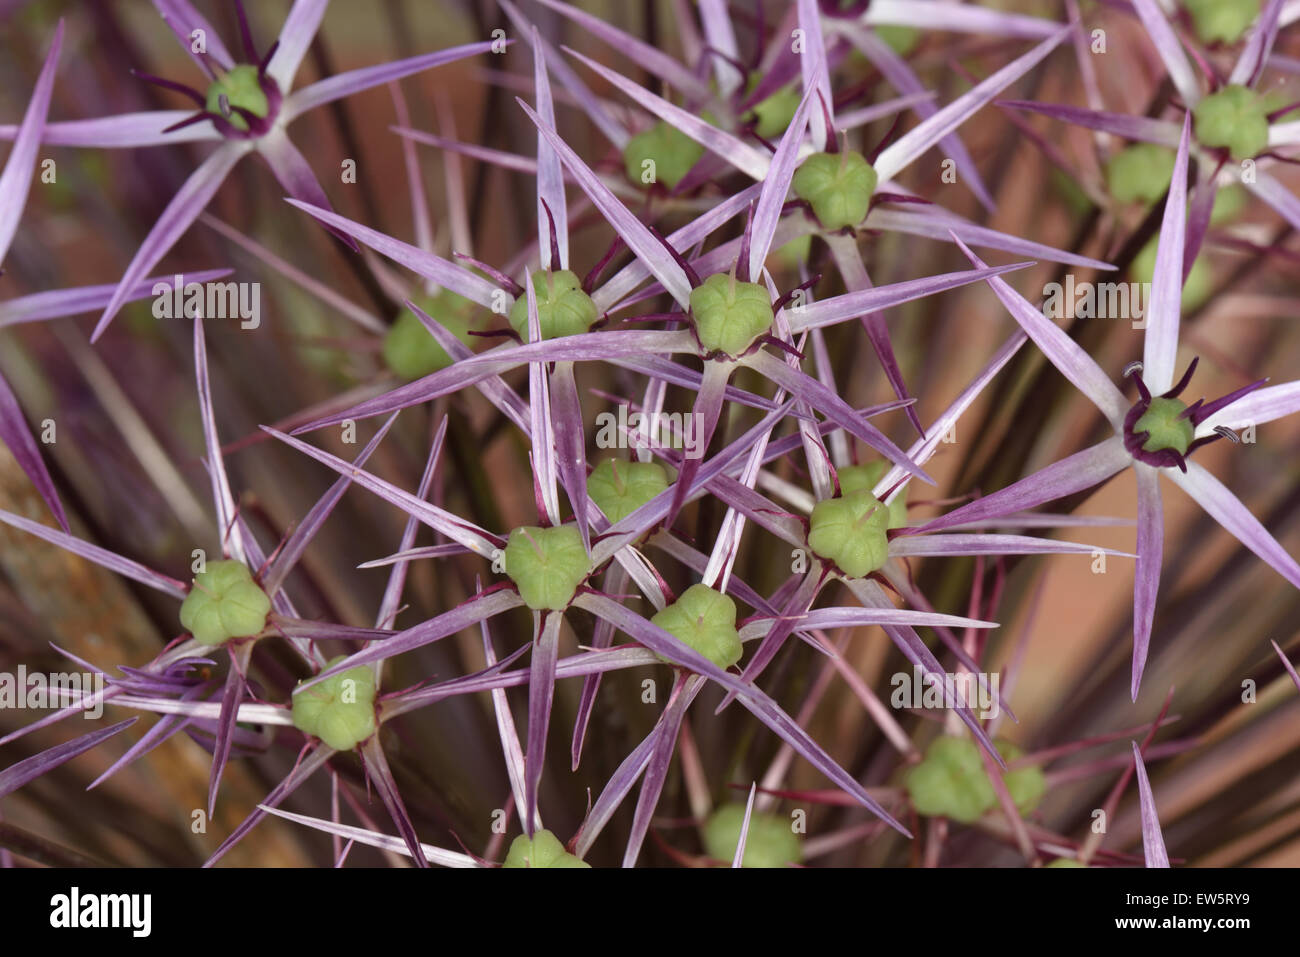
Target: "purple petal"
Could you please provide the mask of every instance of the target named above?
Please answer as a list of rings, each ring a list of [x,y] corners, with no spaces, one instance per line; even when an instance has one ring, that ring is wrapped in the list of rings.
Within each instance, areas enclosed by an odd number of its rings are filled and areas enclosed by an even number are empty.
[[[186,0],[153,0],[153,4],[182,47],[206,75],[212,76],[212,71],[203,54],[194,52],[195,32],[201,30],[207,55],[213,58],[219,65],[227,70],[234,66],[236,61],[231,57],[220,36],[208,21]]]
[[[1254,181],[1245,183],[1248,190],[1267,203],[1294,228],[1300,229],[1300,199],[1278,180],[1267,173],[1256,170]]]
[[[1169,76],[1183,101],[1189,109],[1196,105],[1201,95],[1198,79],[1174,31],[1155,0],[1132,0],[1133,7],[1143,23],[1149,36],[1166,68]]]
[[[207,455],[207,466],[211,482],[213,502],[217,513],[218,529],[224,544],[228,540],[231,556],[248,565],[248,560],[242,530],[236,522],[236,510],[216,429],[207,364],[205,338],[202,319],[194,318],[194,350],[198,399]]]
[[[569,267],[568,219],[564,185],[563,168],[556,153],[539,133],[538,140],[538,198],[537,211],[540,261],[544,264],[551,262],[550,235],[550,223],[554,224],[557,246],[557,257],[562,270]],[[537,109],[540,120],[551,133],[556,133],[555,111],[545,59],[540,47],[541,41],[535,26],[530,35],[533,51]]]
[[[93,731],[60,745],[55,746],[16,763],[0,772],[0,797],[7,795],[34,779],[65,763],[135,723],[138,718],[130,718],[111,726]]]
[[[1041,39],[1052,36],[1061,26],[1055,21],[944,0],[873,0],[862,18],[863,23],[874,26],[882,25],[905,26],[926,30],[938,30],[967,33],[977,33],[1010,38]]]
[[[821,28],[821,18],[816,0],[797,0],[798,24],[804,35],[800,50],[800,65],[805,99],[811,98],[819,104],[810,117],[810,133],[813,146],[818,152],[825,149],[828,138],[835,136],[835,130],[827,128],[827,120],[822,110],[830,111],[833,107],[833,96],[826,57],[826,45]]]
[[[0,328],[17,324],[78,315],[103,309],[111,299],[118,284],[105,284],[38,293],[8,300],[0,304]],[[175,276],[143,278],[128,294],[125,301],[130,302],[150,298],[156,295],[155,287],[161,283],[171,287]],[[182,286],[188,283],[206,283],[232,275],[230,268],[182,274],[180,280]]]
[[[1163,839],[1153,796],[1141,753],[1136,742],[1132,743],[1141,810],[1141,818],[1145,861],[1148,868],[1169,868],[1170,864]]]
[[[127,299],[130,292],[180,238],[203,210],[233,167],[252,148],[246,141],[230,141],[221,146],[205,159],[180,189],[160,216],[131,262],[91,336],[92,343],[99,338]]]
[[[65,121],[46,124],[41,136],[43,145],[100,148],[131,148],[187,142],[221,140],[222,136],[211,123],[198,123],[165,133],[161,132],[192,116],[193,110],[167,110],[142,112],[75,121]],[[13,139],[18,128],[11,125],[0,125],[0,140]]]
[[[1110,555],[1131,557],[1128,553],[1093,545],[1016,535],[981,533],[977,534],[950,534],[926,536],[902,536],[890,542],[889,552],[891,556],[920,556],[933,555],[956,556],[992,555],[1064,554],[1091,554],[1097,551]]]
[[[1276,641],[1270,641],[1282,662],[1284,667],[1299,690],[1300,690],[1300,676],[1297,672]]]
[[[402,800],[380,744],[377,733],[361,745],[368,780],[375,786],[399,833],[405,841],[410,854],[418,867],[425,868],[429,864],[423,853],[423,846],[419,841],[413,824]]]
[[[316,34],[330,0],[296,0],[281,28],[278,38],[279,45],[267,68],[267,72],[276,82],[284,93],[292,89],[294,77]]]
[[[591,551],[588,517],[587,472],[586,443],[583,428],[583,414],[572,363],[556,363],[550,377],[551,408],[555,442],[554,456],[559,473],[586,548]],[[541,368],[539,363],[532,368]]]
[[[700,18],[705,38],[712,49],[724,55],[712,57],[714,73],[719,92],[724,97],[729,96],[742,86],[744,78],[728,59],[735,62],[740,59],[739,49],[726,0],[700,0]]]
[[[1137,557],[1135,570],[1133,631],[1134,639],[1131,685],[1132,700],[1136,701],[1141,679],[1147,658],[1162,564],[1164,518],[1157,470],[1140,463],[1135,463],[1138,499]]]
[[[526,829],[531,835],[533,823],[537,820],[538,791],[545,760],[545,751],[553,701],[560,627],[564,616],[553,612],[546,615],[543,622],[540,613],[534,612],[534,619],[539,632],[533,644],[529,678],[527,747],[525,757],[525,804],[521,811]]]
[[[685,694],[685,685],[690,681],[703,686],[703,679],[697,675],[682,681],[679,677],[675,682],[670,698],[655,730],[655,741],[645,771],[622,864],[625,869],[634,866],[666,780],[686,709],[694,695]]]
[[[813,100],[813,91],[809,90],[801,101],[774,154],[762,183],[762,189],[753,213],[748,274],[754,280],[761,276],[792,181]]]
[[[737,844],[732,863],[732,868],[737,869],[742,867],[749,828],[756,790],[756,782],[752,782],[742,822]]]
[[[270,167],[277,180],[289,196],[305,204],[332,211],[332,207],[323,189],[305,158],[292,142],[282,128],[275,128],[256,141],[258,150]],[[359,247],[351,237],[336,230],[330,230],[354,251],[359,251]]]
[[[71,531],[53,481],[45,465],[40,452],[30,432],[17,399],[4,377],[0,374],[0,442],[7,446],[19,466],[32,482],[65,533]]]
[[[1001,107],[1034,112],[1091,129],[1114,134],[1125,139],[1151,143],[1176,149],[1180,140],[1179,127],[1173,122],[1126,114],[1112,113],[1080,107],[1031,101],[1006,100],[997,102]]]
[[[1117,430],[1121,427],[1130,405],[1117,387],[1093,359],[1058,326],[1002,279],[993,277],[988,284],[1024,331],[1046,355],[1054,366],[1096,405]],[[964,243],[954,237],[958,245],[974,265],[981,267],[985,265]]]
[[[402,60],[347,72],[327,78],[295,92],[285,99],[281,113],[281,124],[285,125],[312,109],[358,92],[464,58],[492,51],[495,40],[464,45]]]
[[[1167,476],[1199,503],[1204,510],[1244,545],[1255,553],[1295,586],[1300,588],[1300,566],[1230,490],[1203,467],[1189,460],[1187,474],[1174,469],[1163,470]]]
[[[1201,422],[1197,430],[1197,436],[1213,434],[1216,427],[1225,426],[1235,431],[1269,422],[1300,411],[1300,380],[1259,389],[1233,402]]]
[[[1143,377],[1152,393],[1164,393],[1173,384],[1181,311],[1187,214],[1186,195],[1191,118],[1190,112],[1185,117],[1180,143],[1164,212],[1146,317]]]
[[[240,714],[239,705],[244,696],[246,685],[245,675],[253,646],[247,645],[240,649],[231,648],[230,655],[231,661],[223,693],[208,787],[207,810],[209,818],[213,812],[221,778],[228,761],[233,741],[233,733]]]
[[[1275,43],[1284,0],[1268,0],[1256,21],[1249,40],[1237,61],[1228,80],[1228,84],[1254,86],[1260,75]]]
[[[4,260],[14,236],[26,202],[35,168],[35,162],[49,108],[56,67],[62,44],[64,26],[61,18],[26,111],[14,139],[14,144],[0,177],[0,263]]]
[[[271,806],[261,805],[261,811],[331,834],[346,838],[350,842],[354,842],[410,856],[410,849],[402,839],[352,826],[275,809]],[[441,866],[456,868],[475,868],[481,866],[478,861],[466,854],[449,851],[422,843],[420,847],[427,860]]]

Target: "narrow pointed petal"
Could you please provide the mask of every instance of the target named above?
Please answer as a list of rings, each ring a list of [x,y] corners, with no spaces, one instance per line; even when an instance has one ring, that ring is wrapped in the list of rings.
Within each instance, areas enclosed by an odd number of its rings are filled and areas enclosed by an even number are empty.
[[[257,140],[257,149],[270,167],[277,180],[289,196],[305,204],[332,211],[328,198],[306,159],[296,147],[282,128],[275,128]],[[354,251],[359,251],[360,247],[350,236],[337,230],[330,230]]]
[[[524,752],[516,728],[505,690],[501,688],[496,688],[491,691],[493,707],[511,789],[516,808],[523,809],[526,805],[524,780],[526,775]],[[487,620],[480,623],[487,667],[496,666],[497,660]],[[535,813],[530,826],[525,828],[531,834],[543,826],[539,815]]]
[[[1137,556],[1135,569],[1133,630],[1134,642],[1131,687],[1132,699],[1136,701],[1141,680],[1147,658],[1162,565],[1164,523],[1158,471],[1141,463],[1135,463],[1138,498]]]
[[[821,27],[821,17],[816,0],[797,0],[797,12],[799,27],[804,35],[800,51],[800,65],[805,98],[810,97],[819,104],[810,117],[810,133],[813,146],[818,152],[825,149],[828,138],[835,136],[835,130],[827,128],[826,117],[821,110],[832,110],[833,96],[826,57],[826,46]]]
[[[265,805],[259,805],[260,811],[318,830],[345,838],[349,841],[403,854],[410,855],[410,849],[401,838],[381,834],[358,827],[284,811]],[[428,861],[445,867],[468,869],[482,866],[477,859],[465,854],[450,851],[427,844],[419,844],[423,854]]]
[[[552,408],[546,370],[543,363],[530,363],[529,368],[529,400],[532,447],[531,458],[534,468],[535,479],[549,524],[556,525],[560,523],[560,514],[557,487],[556,438],[553,422]],[[530,276],[525,282],[528,313],[528,337],[530,342],[541,342],[542,338],[534,284]]]
[[[78,315],[103,309],[111,299],[118,284],[104,284],[37,293],[8,300],[0,304],[0,328],[17,324]],[[125,301],[132,302],[153,297],[162,291],[154,288],[161,284],[171,290],[174,276],[144,278],[128,294]],[[230,276],[233,270],[221,269],[182,274],[180,281],[182,286],[192,282],[201,284]]]
[[[402,60],[346,72],[324,79],[291,94],[283,102],[281,123],[285,125],[314,108],[370,88],[388,83],[420,72],[468,57],[492,51],[495,41],[486,41],[459,46]]]
[[[316,34],[330,0],[296,0],[282,26],[278,38],[279,45],[267,68],[267,72],[279,86],[283,93],[292,89],[295,76]]]
[[[813,92],[806,93],[781,139],[762,184],[762,188],[753,215],[748,273],[752,280],[761,276],[790,188],[813,101]]]
[[[734,367],[732,363],[725,361],[706,361],[703,380],[691,414],[699,425],[699,456],[684,456],[673,489],[673,493],[665,524],[671,525],[687,498],[717,426],[723,408],[725,387]]]
[[[246,671],[251,655],[252,645],[230,648],[230,668],[228,672],[221,703],[207,795],[207,813],[210,818],[214,810],[216,798],[222,776],[230,754],[235,727],[240,715],[239,705],[243,698],[246,687]]]
[[[1108,555],[1132,557],[1127,553],[1094,545],[1027,536],[1001,534],[982,533],[909,536],[899,537],[890,543],[890,556],[925,556],[930,555],[959,556],[988,555],[1070,554],[1091,554],[1100,551]]]
[[[399,792],[376,733],[361,745],[368,779],[375,787],[398,831],[406,843],[409,852],[418,867],[429,867],[411,819]]]
[[[545,752],[554,694],[559,637],[563,616],[555,612],[547,613],[543,621],[542,613],[534,612],[538,633],[534,643],[530,662],[527,745],[525,757],[525,804],[520,813],[530,834],[532,826],[537,818],[538,793],[545,760]]]
[[[211,123],[198,123],[165,133],[163,131],[192,116],[193,110],[165,110],[133,113],[84,120],[56,122],[45,125],[40,140],[43,145],[100,148],[132,148],[188,142],[221,140],[222,136]],[[12,125],[0,125],[0,140],[14,139],[19,128]]]
[[[0,373],[0,443],[7,447],[19,466],[31,481],[64,532],[70,532],[68,522],[52,479],[46,467],[38,447],[29,429],[16,397],[3,375]]]
[[[212,76],[212,71],[203,54],[195,52],[194,48],[199,38],[195,35],[196,31],[201,31],[203,43],[206,49],[206,55],[212,58],[223,68],[230,69],[235,63],[217,31],[195,8],[188,0],[153,0],[153,4],[182,47],[206,75]]]
[[[1050,37],[1060,29],[1060,24],[1051,20],[943,0],[873,0],[860,21],[869,25],[906,26],[926,30],[940,29],[953,32],[985,34],[1006,38],[1043,39]]]
[[[742,867],[749,828],[756,791],[756,782],[752,782],[746,805],[736,849],[733,857],[732,868],[737,869]]]
[[[400,609],[402,594],[409,566],[404,562],[396,562],[389,576],[376,618],[376,627],[391,627]],[[416,495],[421,499],[427,499],[440,458],[448,426],[448,420],[445,416],[441,421],[434,436]],[[407,520],[399,546],[399,553],[410,550],[418,530],[418,519],[411,515]],[[460,545],[442,547],[460,549]]]
[[[990,278],[989,285],[1019,325],[1063,375],[1091,400],[1116,429],[1120,428],[1130,405],[1120,391],[1093,359],[1058,326],[1001,278]],[[985,264],[962,241],[955,241],[974,265],[982,268]]]
[[[1122,437],[1115,436],[1092,447],[1046,467],[1003,489],[975,500],[921,526],[904,530],[903,535],[918,534],[946,529],[973,519],[989,519],[1031,508],[1096,486],[1131,464],[1133,460],[1124,447]]]
[[[726,0],[700,0],[700,18],[705,38],[711,48],[724,55],[712,57],[714,73],[720,94],[724,97],[730,96],[742,85],[744,78],[728,59],[735,61],[740,59],[739,49]]]
[[[233,167],[252,147],[242,141],[230,141],[220,146],[204,160],[177,193],[160,216],[131,262],[91,336],[92,343],[100,337],[127,299],[132,289],[163,257],[188,229],[214,195]]]
[[[1257,426],[1300,411],[1300,380],[1274,386],[1262,388],[1248,394],[1216,412],[1200,423],[1197,429],[1197,436],[1212,435],[1216,428],[1225,426],[1237,432],[1251,425]]]
[[[568,218],[564,187],[563,167],[554,150],[539,132],[538,139],[538,194],[537,215],[541,262],[545,265],[552,259],[549,223],[553,222],[557,245],[557,257],[562,269],[569,267]],[[556,133],[555,112],[549,78],[538,32],[534,26],[530,35],[533,52],[537,110],[540,120],[551,133]]]
[[[1182,47],[1178,38],[1156,0],[1132,0],[1132,5],[1145,26],[1147,33],[1165,66],[1168,75],[1188,109],[1196,105],[1201,95],[1198,78]]]
[[[677,680],[656,731],[656,740],[646,767],[622,864],[625,869],[634,866],[666,780],[687,705],[693,696],[685,694],[685,684],[689,681],[701,686],[704,680],[698,676],[693,676],[685,681]]]
[[[881,180],[892,179],[915,160],[947,135],[951,133],[981,108],[992,100],[1004,89],[1032,69],[1059,45],[1071,32],[1071,26],[1058,31],[1055,35],[1001,69],[908,132],[884,150],[873,164]]]
[[[1163,469],[1166,475],[1192,497],[1212,517],[1241,542],[1296,587],[1300,589],[1300,565],[1264,527],[1235,495],[1206,469],[1193,461],[1189,461],[1187,474],[1175,469]]]
[[[138,718],[131,718],[105,728],[97,729],[63,744],[48,749],[14,764],[0,772],[0,797],[6,796],[29,782],[74,758],[135,723]]]
[[[223,538],[223,546],[228,541],[231,556],[248,565],[248,557],[241,528],[236,521],[236,510],[216,428],[208,370],[203,320],[197,317],[194,321],[194,350],[198,398],[207,456],[207,465],[211,482],[213,503],[217,513],[218,529]]]
[[[588,510],[586,441],[583,428],[583,413],[572,363],[556,363],[549,382],[554,440],[554,458],[560,479],[568,498],[585,547],[589,552],[591,547]]]
[[[1163,217],[1146,318],[1143,378],[1153,394],[1164,393],[1173,383],[1182,305],[1187,214],[1186,197],[1191,120],[1190,112],[1185,119]]]
[[[535,112],[521,100],[516,100],[550,143],[592,202],[633,252],[651,271],[684,310],[689,309],[690,282],[685,272],[672,256],[665,250],[644,224],[623,205],[576,153],[555,134],[542,125]]]
[[[1162,835],[1156,808],[1148,777],[1141,753],[1136,742],[1132,742],[1141,811],[1141,820],[1143,836],[1144,855],[1147,868],[1169,868],[1170,864]]]
[[[1251,86],[1255,85],[1273,48],[1277,36],[1284,0],[1268,0],[1255,22],[1250,38],[1235,64],[1228,80],[1228,84]]]
[[[1014,100],[997,101],[1001,107],[1038,113],[1090,129],[1113,134],[1125,139],[1151,143],[1177,149],[1180,138],[1179,128],[1176,123],[1139,116],[1101,111],[1061,104]]]
[[[1299,690],[1300,690],[1300,675],[1279,646],[1276,641],[1271,641],[1272,646],[1282,662],[1284,667]]]
[[[63,40],[64,23],[60,20],[22,121],[14,138],[14,145],[0,174],[0,264],[5,259],[25,206],[35,169],[35,163],[48,112],[57,64]]]

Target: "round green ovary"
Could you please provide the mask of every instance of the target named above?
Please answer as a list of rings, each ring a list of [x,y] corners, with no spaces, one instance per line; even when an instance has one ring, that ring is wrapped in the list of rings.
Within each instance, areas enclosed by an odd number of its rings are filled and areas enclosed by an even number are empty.
[[[842,151],[836,154],[819,153],[809,156],[796,171],[792,183],[795,195],[810,204],[819,223],[827,230],[837,230],[860,223],[867,214],[872,196],[877,186],[878,178],[874,169],[861,154],[850,151]]]
[[[615,460],[606,460],[595,467],[587,483],[588,494],[608,517],[611,523],[615,524],[668,488],[668,474],[664,467],[655,462],[630,462]]]
[[[1197,35],[1203,43],[1221,42],[1229,44],[1237,42],[1260,13],[1261,0],[1184,0],[1184,5],[1192,18]]]
[[[775,815],[752,811],[750,817],[742,866],[746,868],[776,868],[801,861],[802,851],[799,836],[793,831],[791,820]],[[745,806],[738,804],[727,804],[715,811],[706,823],[702,833],[705,850],[709,857],[729,863],[733,860],[744,820]]]
[[[195,576],[194,585],[180,608],[181,625],[202,645],[218,645],[233,638],[244,638],[258,635],[264,628],[271,604],[266,594],[253,580],[248,568],[241,561],[225,560],[207,564],[205,571]]]
[[[319,738],[328,746],[340,751],[350,750],[373,735],[376,729],[374,701],[376,692],[374,673],[369,666],[361,665],[328,678],[293,696],[292,716],[294,725],[305,733]],[[347,657],[340,655],[328,662],[325,667],[332,668]]]
[[[875,34],[896,52],[901,55],[907,55],[915,48],[920,38],[920,31],[913,27],[881,24],[873,27]]]
[[[690,293],[690,305],[699,339],[706,352],[719,352],[735,357],[748,349],[755,339],[768,332],[775,320],[769,293],[764,286],[738,281],[732,275],[714,274]]]
[[[208,113],[222,116],[233,126],[242,131],[248,131],[248,122],[234,109],[238,108],[264,119],[269,113],[269,102],[259,82],[257,67],[249,65],[238,65],[210,85],[206,94],[205,108]],[[230,109],[229,116],[222,112],[220,100],[223,94]]]
[[[754,128],[757,135],[765,139],[773,139],[782,135],[788,127],[798,108],[801,99],[799,91],[792,87],[783,87],[754,106],[750,118],[755,124]],[[751,84],[751,91],[757,84],[757,77],[755,82]]]
[[[964,737],[944,736],[935,740],[927,750],[924,760],[909,772],[906,779],[906,788],[917,812],[927,816],[944,816],[962,823],[973,823],[997,803],[996,794],[987,774],[978,744]],[[1023,815],[1037,806],[1045,791],[1045,779],[1040,768],[1031,766],[1004,774],[1003,780],[1016,807]],[[1022,756],[1020,749],[1004,741],[995,741],[999,752],[1008,763]]]
[[[1149,432],[1149,438],[1143,443],[1143,450],[1150,452],[1172,449],[1185,456],[1194,436],[1194,427],[1188,418],[1178,418],[1188,407],[1178,399],[1154,397],[1145,413],[1134,422],[1133,433]]]
[[[871,492],[889,470],[891,465],[883,460],[862,465],[847,466],[837,471],[841,496],[864,490]],[[888,528],[900,528],[907,526],[907,515],[906,492],[902,491],[892,502],[888,503]]]
[[[867,490],[862,489],[843,496],[818,502],[810,517],[809,546],[817,556],[832,562],[846,575],[853,579],[863,577],[883,566],[888,556],[888,540],[886,534],[889,524],[889,510]]]
[[[1106,165],[1107,186],[1112,196],[1120,202],[1154,202],[1164,194],[1170,185],[1175,158],[1174,152],[1165,147],[1153,144],[1141,143],[1129,146],[1115,154]]]
[[[577,528],[571,524],[549,528],[531,527],[518,528],[511,532],[504,554],[506,574],[515,582],[526,605],[535,610],[562,610],[568,606],[578,586],[590,572],[590,561]]]
[[[409,381],[424,377],[447,367],[452,362],[451,358],[425,326],[424,322],[409,308],[404,308],[384,338],[382,352],[386,364],[397,376]],[[444,291],[433,297],[421,297],[415,300],[415,305],[450,331],[466,346],[472,347],[474,340],[469,334],[473,304],[467,299],[449,291]]]
[[[593,301],[582,289],[580,279],[570,270],[540,271],[533,273],[532,280],[536,295],[539,323],[543,339],[547,339],[585,333],[598,317],[598,311]],[[527,297],[525,292],[517,298],[509,313],[510,324],[525,341],[529,341],[528,310]]]
[[[662,628],[723,670],[740,661],[742,653],[741,638],[735,626],[737,610],[731,598],[703,584],[696,584],[687,589],[674,603],[666,607],[651,618],[652,623]]]
[[[1257,156],[1267,148],[1269,134],[1268,107],[1264,99],[1252,90],[1240,85],[1230,85],[1202,99],[1193,110],[1195,133],[1199,142],[1206,147],[1226,147],[1232,158],[1239,161]]]
[[[1198,257],[1184,283],[1181,298],[1181,305],[1184,312],[1196,309],[1208,299],[1213,290],[1214,278],[1213,270],[1205,259]],[[1149,283],[1153,281],[1159,236],[1157,234],[1135,257],[1131,268],[1133,276],[1138,282]]]
[[[554,834],[547,830],[537,830],[531,839],[526,835],[520,835],[514,839],[502,868],[590,868],[590,865],[565,850],[564,846]]]
[[[624,147],[625,174],[634,183],[648,185],[643,178],[648,169],[653,169],[653,182],[659,182],[671,189],[679,183],[704,154],[704,147],[675,127],[661,121],[650,128],[632,137]],[[653,161],[653,167],[647,166],[647,161]]]

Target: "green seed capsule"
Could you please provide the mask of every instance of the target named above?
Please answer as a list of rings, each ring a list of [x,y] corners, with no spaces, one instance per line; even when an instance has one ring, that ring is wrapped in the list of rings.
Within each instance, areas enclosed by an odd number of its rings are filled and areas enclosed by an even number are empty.
[[[547,830],[537,830],[532,839],[522,834],[514,839],[502,868],[586,868],[590,869],[590,865],[574,855],[567,852],[564,846],[554,834]]]
[[[801,840],[793,830],[791,819],[752,810],[748,827],[742,868],[777,868],[800,862],[802,855]],[[732,803],[722,806],[711,815],[703,830],[703,844],[709,857],[730,863],[734,859],[745,814],[745,805]]]
[[[824,229],[831,231],[857,225],[865,218],[878,183],[878,177],[873,167],[860,153],[843,150],[836,154],[818,153],[808,156],[796,171],[792,183],[795,194],[811,205],[815,216]]]
[[[305,733],[319,738],[328,746],[340,751],[350,750],[373,735],[376,729],[374,700],[376,691],[374,671],[368,666],[363,665],[342,672],[294,695],[292,711],[293,724]],[[340,655],[328,662],[326,668],[333,667],[348,656]]]
[[[206,94],[205,109],[208,113],[223,116],[230,125],[245,132],[249,129],[247,121],[235,109],[242,109],[260,118],[265,118],[269,112],[269,103],[259,81],[257,66],[243,64],[234,67],[210,85]],[[220,107],[223,94],[230,109],[229,115],[225,115]]]
[[[772,140],[779,137],[786,131],[796,112],[801,101],[801,95],[796,88],[788,86],[780,89],[755,105],[746,119],[755,123],[754,132],[763,139]],[[758,77],[750,85],[751,90],[758,85]]]
[[[917,28],[897,25],[880,24],[873,27],[874,33],[897,53],[904,56],[912,52],[918,44],[920,37],[920,32]]]
[[[1115,154],[1108,162],[1106,168],[1107,185],[1112,196],[1121,203],[1136,202],[1154,202],[1164,195],[1170,185],[1176,157],[1172,150],[1155,144],[1139,143],[1128,146]]]
[[[224,560],[207,564],[206,570],[195,576],[194,585],[182,604],[180,611],[180,623],[200,644],[219,645],[231,639],[252,637],[261,634],[272,605],[265,592],[256,583],[246,565],[239,561]]]
[[[451,358],[425,326],[424,322],[409,308],[404,308],[383,340],[382,355],[389,369],[404,380],[411,381],[437,372],[451,364]],[[455,293],[444,290],[435,295],[419,297],[414,303],[425,313],[449,330],[466,346],[473,347],[474,339],[469,333],[474,303]]]
[[[571,270],[535,271],[532,276],[537,303],[539,323],[543,340],[586,333],[597,319],[599,314],[595,304],[582,288],[580,279]],[[529,340],[527,295],[522,293],[516,300],[509,313],[510,324],[525,341]]]
[[[675,188],[704,154],[704,147],[675,127],[662,121],[632,137],[625,146],[623,155],[626,175],[631,182],[643,185],[658,182],[670,189]]]
[[[1269,134],[1268,107],[1264,98],[1245,86],[1229,85],[1201,100],[1193,110],[1195,134],[1201,144],[1208,147],[1226,147],[1232,158],[1239,161],[1257,156],[1267,148]]]
[[[865,488],[843,496],[818,502],[811,513],[808,544],[816,555],[833,563],[849,578],[861,578],[883,566],[888,556],[888,540],[886,534],[890,519],[890,510]]]
[[[1187,408],[1186,404],[1175,398],[1153,397],[1146,412],[1136,420],[1132,429],[1134,433],[1149,432],[1149,437],[1142,446],[1145,451],[1153,452],[1165,449],[1173,449],[1185,456],[1194,437],[1194,427],[1188,418],[1178,418]]]
[[[935,740],[928,748],[923,761],[908,772],[905,785],[917,813],[927,816],[943,816],[962,823],[971,824],[996,805],[997,797],[985,768],[978,744],[967,738],[944,735]],[[1004,774],[1003,780],[1016,807],[1023,814],[1033,811],[1045,793],[1046,782],[1040,767],[1031,766]],[[1022,756],[1021,750],[1007,741],[993,742],[1005,760],[1012,761]]]
[[[735,625],[737,612],[735,604],[730,597],[703,584],[696,584],[687,589],[677,600],[652,617],[651,622],[668,632],[720,668],[725,669],[739,661],[742,655],[742,643]]]
[[[765,287],[755,283],[740,282],[729,274],[713,274],[690,293],[690,305],[700,343],[707,353],[719,352],[732,357],[742,354],[760,336],[768,332],[775,320],[769,292]]]
[[[1213,292],[1214,280],[1214,273],[1206,258],[1198,257],[1184,283],[1181,298],[1181,307],[1184,312],[1194,310],[1204,303]],[[1156,235],[1147,243],[1134,259],[1131,268],[1134,279],[1143,283],[1152,283],[1160,236]]]
[[[506,574],[515,582],[526,605],[535,610],[562,610],[568,606],[577,588],[590,572],[590,561],[577,528],[571,524],[547,528],[533,527],[517,528],[511,532],[504,554]]]
[[[849,466],[837,470],[841,496],[864,490],[871,492],[889,470],[891,464],[883,460],[866,464]],[[907,526],[907,513],[906,492],[904,489],[888,506],[888,529],[901,528]]]
[[[656,462],[629,462],[610,459],[597,465],[588,479],[587,486],[588,495],[601,509],[613,524],[618,522],[667,489],[669,483],[667,470]]]
[[[1207,44],[1218,42],[1229,44],[1236,43],[1259,15],[1261,8],[1261,0],[1183,0],[1183,4],[1192,18],[1196,34],[1202,42]]]

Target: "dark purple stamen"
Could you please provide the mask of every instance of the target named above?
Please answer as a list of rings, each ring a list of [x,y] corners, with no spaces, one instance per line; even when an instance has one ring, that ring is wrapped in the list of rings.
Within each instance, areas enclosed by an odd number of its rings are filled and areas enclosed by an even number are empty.
[[[206,105],[206,99],[202,93],[186,85],[148,74],[133,68],[129,71],[132,76],[136,78],[157,86],[184,94],[193,100],[202,107]]]
[[[754,203],[751,202],[748,207],[746,224],[742,234],[737,261],[737,278],[741,281],[750,282],[749,264],[752,236],[754,208]]]
[[[773,308],[774,312],[778,311],[783,308],[801,292],[811,288],[821,279],[821,274],[819,273],[802,282],[785,293],[774,303]]]
[[[601,274],[624,244],[621,237],[616,236],[605,254],[582,280],[582,288],[585,293],[590,294]]]
[[[1161,395],[1162,398],[1176,398],[1187,388],[1199,362],[1199,357],[1194,357],[1183,375],[1177,383],[1168,391]]]
[[[691,265],[666,239],[654,226],[648,226],[649,230],[654,237],[669,253],[686,274],[693,289],[700,285],[700,278]]]
[[[882,138],[872,150],[868,153],[866,157],[869,162],[874,165],[879,156],[895,137],[903,117],[903,112],[898,112],[895,116],[889,128]]]
[[[280,46],[280,41],[277,39],[268,50],[265,55],[258,63],[258,72],[259,76],[264,76],[268,65]]]
[[[517,298],[525,292],[524,288],[512,279],[491,266],[465,254],[453,251],[453,257],[468,263],[474,267],[483,271],[513,296]]]
[[[823,113],[826,135],[826,153],[839,153],[840,145],[835,136],[833,116],[829,105],[826,101],[820,88],[817,92],[817,97]]]
[[[247,60],[251,63],[259,62],[258,56],[242,0],[235,0],[236,11],[241,37]]]
[[[553,273],[562,269],[559,251],[558,237],[553,214],[545,199],[539,199],[545,212],[548,221],[550,248],[550,269]]]
[[[745,354],[756,351],[764,344],[769,344],[800,360],[805,358],[804,353],[799,350],[792,344],[780,338],[769,333],[758,337]]]

